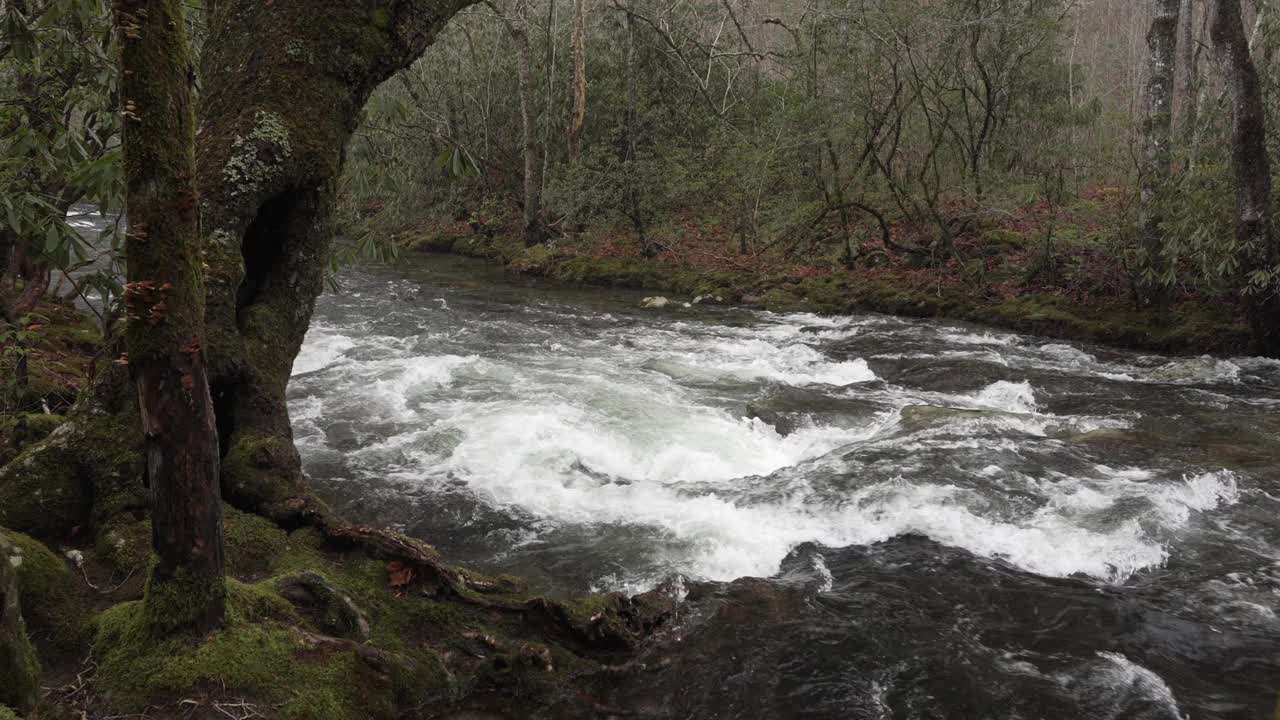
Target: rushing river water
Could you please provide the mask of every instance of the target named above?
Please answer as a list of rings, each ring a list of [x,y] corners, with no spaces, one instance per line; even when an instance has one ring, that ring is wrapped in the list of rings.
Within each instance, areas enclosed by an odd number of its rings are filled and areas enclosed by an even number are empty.
[[[322,296],[289,391],[295,431],[308,471],[324,497],[349,516],[423,537],[458,562],[523,574],[544,591],[644,590],[671,576],[707,581],[720,610],[686,617],[683,642],[705,654],[611,697],[643,717],[990,718],[1271,718],[1280,680],[1280,363],[1257,359],[1178,359],[1114,351],[970,327],[871,315],[835,318],[701,306],[643,310],[635,292],[559,288],[505,277],[489,267],[456,259],[412,257],[398,267],[348,270],[343,293]]]

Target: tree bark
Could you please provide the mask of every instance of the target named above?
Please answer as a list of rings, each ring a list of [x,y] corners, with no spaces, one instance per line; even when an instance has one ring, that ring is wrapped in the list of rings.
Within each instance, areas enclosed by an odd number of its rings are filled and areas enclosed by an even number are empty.
[[[581,151],[581,142],[586,120],[586,95],[587,91],[586,56],[585,0],[574,0],[572,34],[573,73],[570,87],[573,102],[567,135],[568,159],[572,162],[579,158]]]
[[[1261,281],[1250,282],[1248,291],[1250,321],[1257,353],[1271,357],[1280,357],[1280,283],[1275,275],[1280,266],[1280,246],[1271,228],[1271,173],[1266,144],[1266,122],[1261,81],[1252,57],[1242,15],[1240,0],[1217,0],[1210,32],[1215,47],[1227,72],[1232,101],[1232,164],[1236,194],[1236,241],[1244,251],[1244,272],[1260,274]]]
[[[1194,0],[1181,0],[1181,5],[1178,24],[1177,50],[1182,68],[1181,109],[1180,126],[1182,130],[1181,137],[1189,137],[1198,117],[1198,102],[1199,82],[1198,53],[1195,49],[1196,40],[1194,26],[1196,13]]]
[[[640,245],[640,254],[644,257],[655,257],[661,249],[647,237],[645,220],[641,204],[641,195],[636,173],[638,138],[638,75],[636,37],[636,19],[632,6],[633,0],[627,0],[623,10],[625,14],[625,66],[626,108],[624,121],[623,164],[624,199],[627,212]]]
[[[129,225],[126,237],[127,279],[126,291],[128,366],[137,388],[146,455],[146,475],[151,492],[152,547],[158,559],[151,572],[144,603],[144,616],[157,634],[189,631],[202,636],[223,624],[226,595],[217,434],[204,357],[204,290],[199,252],[200,239],[195,184],[195,122],[192,93],[195,77],[179,0],[117,0],[114,19],[121,43],[121,94],[124,118],[122,141],[127,188],[126,203]]]
[[[304,338],[329,258],[330,220],[346,145],[369,94],[378,84],[419,58],[453,14],[479,0],[396,0],[380,3],[318,3],[307,0],[219,0],[212,16],[202,58],[196,168],[205,273],[205,353],[221,453],[221,494],[236,507],[266,516],[286,526],[304,523],[322,509],[309,491],[293,441],[285,394],[292,364]],[[99,398],[116,399],[120,374],[104,367],[65,427],[0,470],[0,520],[21,531],[26,526],[45,538],[59,538],[86,520],[99,527],[114,513],[130,507],[137,453],[120,441],[103,448],[103,437],[132,437],[140,423],[136,402],[99,404]],[[59,514],[37,513],[29,489],[36,480],[58,489]]]
[[[517,0],[515,7],[516,17],[505,21],[516,48],[518,92],[522,125],[522,150],[524,166],[523,181],[523,233],[526,246],[537,245],[546,239],[546,229],[542,220],[541,203],[542,180],[540,172],[541,168],[536,139],[536,125],[533,95],[534,87],[529,31],[530,24],[529,19],[530,9],[528,0]]]
[[[1175,69],[1175,56],[1180,0],[1155,0],[1155,12],[1147,35],[1148,53],[1148,78],[1146,90],[1146,115],[1143,127],[1144,143],[1140,173],[1139,229],[1141,244],[1141,284],[1145,302],[1161,303],[1166,295],[1168,265],[1160,226],[1162,219],[1158,205],[1161,188],[1168,182],[1172,159],[1171,144],[1173,81]]]

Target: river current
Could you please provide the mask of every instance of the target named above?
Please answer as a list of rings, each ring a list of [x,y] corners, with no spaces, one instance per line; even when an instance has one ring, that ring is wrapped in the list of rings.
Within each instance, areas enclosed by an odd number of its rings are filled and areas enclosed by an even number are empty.
[[[642,310],[638,292],[574,289],[509,277],[486,265],[445,257],[407,257],[394,268],[356,268],[341,275],[342,292],[322,296],[288,391],[296,440],[320,494],[347,516],[420,536],[460,563],[522,575],[542,591],[645,590],[676,577],[719,599],[718,609],[685,618],[682,643],[716,651],[612,695],[612,701],[642,717],[985,718],[1271,718],[1280,682],[1280,363],[1256,358],[1174,358],[1107,349],[948,323],[879,316],[823,317],[679,303]]]

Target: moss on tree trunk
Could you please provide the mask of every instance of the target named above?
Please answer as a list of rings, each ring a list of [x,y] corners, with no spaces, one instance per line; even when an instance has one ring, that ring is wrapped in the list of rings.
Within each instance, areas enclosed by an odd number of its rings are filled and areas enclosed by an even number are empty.
[[[303,0],[221,0],[207,16],[209,25],[203,48],[196,165],[205,285],[205,353],[220,442],[222,493],[232,504],[288,524],[301,523],[320,509],[307,488],[292,436],[285,395],[292,364],[304,338],[329,258],[331,215],[346,145],[367,97],[378,84],[419,58],[451,16],[477,0],[365,0],[347,3],[316,3]],[[138,490],[138,454],[119,442],[108,452],[99,444],[105,437],[130,437],[141,424],[135,401],[118,402],[123,375],[107,365],[61,432],[30,448],[0,472],[0,523],[47,538],[59,538],[89,520],[98,530],[121,510],[134,508],[128,498]],[[36,504],[23,500],[36,478],[63,498],[56,518],[41,517]],[[25,510],[6,510],[7,498],[17,500]]]
[[[146,456],[146,476],[151,492],[152,546],[157,558],[149,578],[144,611],[150,629],[161,635],[188,630],[202,636],[221,625],[226,611],[218,443],[204,355],[204,296],[195,182],[195,122],[192,94],[195,77],[179,0],[118,0],[113,7],[121,45],[121,94],[124,118],[122,143],[127,184],[127,281],[126,289],[128,368],[136,384]]]

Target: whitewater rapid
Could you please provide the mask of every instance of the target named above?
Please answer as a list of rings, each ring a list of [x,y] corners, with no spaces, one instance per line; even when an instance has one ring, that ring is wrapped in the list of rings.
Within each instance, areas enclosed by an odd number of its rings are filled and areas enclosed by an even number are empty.
[[[912,387],[879,378],[871,363],[908,357],[926,361],[989,354],[1011,373],[1068,372],[1111,383],[1236,383],[1243,368],[1226,360],[1101,361],[1081,349],[980,330],[914,325],[882,317],[830,318],[806,314],[695,312],[666,315],[635,309],[596,311],[538,300],[492,312],[472,312],[456,298],[426,295],[387,323],[361,316],[357,323],[336,322],[320,313],[295,364],[291,407],[299,444],[310,464],[323,457],[346,473],[341,482],[369,483],[370,492],[465,495],[470,502],[512,519],[519,531],[494,534],[493,555],[552,542],[570,528],[576,544],[609,537],[606,526],[627,528],[628,555],[643,556],[632,568],[618,564],[590,582],[595,586],[642,587],[670,574],[718,580],[775,574],[782,560],[801,542],[844,548],[913,533],[1039,574],[1120,582],[1168,561],[1181,533],[1237,502],[1249,484],[1229,468],[1110,465],[1070,458],[1072,438],[1131,429],[1143,414],[1116,409],[1058,414],[1041,399],[1047,392],[1028,379],[951,381],[945,390]],[[748,409],[781,390],[816,397],[818,407],[782,430]],[[891,333],[931,334],[936,348],[926,351],[854,354],[847,349],[860,336]],[[368,303],[358,295],[335,302]],[[1055,459],[1036,468],[1035,456]],[[1020,459],[1001,465],[999,454]]]

